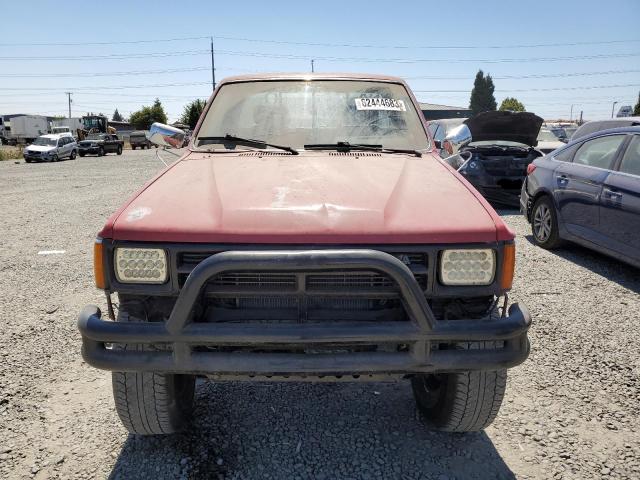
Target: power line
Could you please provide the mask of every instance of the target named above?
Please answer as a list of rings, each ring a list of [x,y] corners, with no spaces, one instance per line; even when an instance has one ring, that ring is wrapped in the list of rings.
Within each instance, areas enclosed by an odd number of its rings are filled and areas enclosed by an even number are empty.
[[[192,68],[161,69],[151,70],[147,70],[111,72],[95,72],[73,73],[45,74],[35,73],[36,74],[12,73],[6,74],[4,73],[0,74],[0,77],[7,78],[64,78],[87,77],[98,77],[121,76],[131,76],[157,74],[169,74],[176,73],[193,72],[209,70],[211,67],[194,67]]]
[[[151,58],[160,58],[176,56],[180,56],[199,55],[209,53],[209,50],[185,50],[187,51],[171,52],[156,52],[142,53],[120,54],[90,55],[62,56],[29,56],[7,57],[0,57],[0,60],[24,61],[39,60],[37,61],[52,60],[84,61],[87,60],[115,60],[128,59]]]
[[[182,73],[188,73],[204,71],[210,71],[211,66],[201,66],[201,67],[166,69],[160,69],[129,71],[105,72],[90,72],[70,73],[48,74],[36,73],[32,74],[22,73],[1,73],[0,78],[71,78],[118,77]],[[640,70],[629,69],[631,70],[616,70],[546,74],[510,75],[491,76],[494,80],[513,79],[532,79],[581,77],[635,73],[640,73]],[[475,73],[464,76],[443,76],[433,75],[411,76],[401,76],[407,80],[416,80],[420,79],[431,80],[468,80],[474,77]],[[256,70],[243,69],[233,68],[220,68],[216,67],[216,70],[236,72],[243,72],[260,73]]]
[[[590,76],[621,74],[632,73],[640,73],[640,70],[611,70],[607,71],[583,72],[569,73],[547,74],[515,75],[491,76],[494,80],[517,79],[533,79],[556,78],[564,78]],[[409,76],[401,77],[407,80],[421,79],[438,80],[468,80],[476,75],[474,74],[470,76],[433,76],[429,75],[425,76]]]
[[[592,60],[608,58],[623,58],[640,56],[640,53],[599,54],[593,55],[553,57],[509,58],[493,59],[455,59],[449,58],[445,60],[437,58],[410,59],[394,58],[341,57],[329,56],[286,54],[280,54],[261,52],[226,50],[217,50],[218,55],[303,60],[307,61],[312,57],[317,60],[336,62],[395,63],[401,64],[442,62],[457,63],[465,62],[482,63],[501,63],[573,61],[578,60]],[[29,57],[25,56],[13,57],[0,57],[0,60],[31,61],[58,60],[80,61],[91,60],[115,60],[145,58],[160,58],[178,56],[210,54],[210,50],[190,50],[177,52],[159,52],[143,53],[96,55],[74,56],[45,56]]]
[[[29,87],[3,87],[2,90],[35,91],[51,91],[74,90],[78,91],[99,89],[102,90],[116,90],[127,89],[150,88],[155,88],[178,87],[183,86],[206,85],[210,85],[210,82],[185,82],[183,83],[153,84],[126,85],[106,86],[89,86],[75,87],[53,88]]]
[[[618,84],[614,85],[599,85],[593,86],[571,87],[540,88],[518,89],[496,89],[496,92],[533,92],[538,91],[542,92],[547,91],[556,91],[581,90],[609,88],[635,87],[640,86],[640,84]],[[414,92],[423,93],[469,93],[470,90],[441,90],[413,90]]]
[[[597,41],[554,43],[526,44],[500,45],[428,45],[424,46],[408,45],[379,45],[365,44],[331,43],[301,42],[235,37],[216,35],[216,39],[275,44],[327,47],[371,48],[374,49],[443,49],[447,50],[454,49],[503,49],[526,48],[552,47],[575,46],[601,45],[640,42],[640,39]]]
[[[0,43],[0,46],[14,46],[12,47],[21,46],[81,46],[85,45],[89,46],[102,45],[131,44],[156,43],[165,42],[196,40],[208,38],[210,36],[204,36],[200,37],[184,37],[164,39],[151,39],[143,40],[121,41],[95,42],[62,42],[64,43],[57,42],[35,43]]]
[[[346,43],[312,42],[250,38],[242,37],[216,35],[216,39],[266,44],[283,45],[292,45],[322,47],[336,47],[382,49],[410,49],[445,50],[468,49],[472,50],[487,49],[509,49],[581,46],[607,45],[640,42],[640,39],[619,39],[602,41],[560,42],[531,44],[471,45],[390,45]],[[22,47],[27,46],[87,46],[110,45],[145,44],[200,40],[210,39],[211,35],[156,39],[83,42],[42,42],[20,43],[0,43],[0,46]]]
[[[548,62],[583,60],[592,60],[606,58],[623,58],[636,56],[640,56],[640,53],[624,53],[620,54],[604,54],[577,56],[553,57],[514,58],[492,59],[454,59],[448,58],[444,60],[439,58],[417,59],[383,58],[350,57],[318,56],[312,56],[316,60],[322,60],[332,62],[337,62],[341,61],[348,62],[383,63],[399,63],[401,64],[442,62],[453,63],[461,63],[465,62],[482,63],[506,63],[537,62],[550,61]],[[276,54],[257,52],[217,50],[218,54],[222,55],[255,57],[284,59],[309,60],[311,55]]]

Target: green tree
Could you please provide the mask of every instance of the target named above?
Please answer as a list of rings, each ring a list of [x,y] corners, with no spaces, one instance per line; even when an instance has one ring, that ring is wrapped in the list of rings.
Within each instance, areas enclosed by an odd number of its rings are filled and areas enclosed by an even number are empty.
[[[471,94],[469,107],[474,115],[487,111],[496,111],[497,104],[494,95],[495,87],[492,79],[489,73],[485,76],[482,70],[479,70],[475,78],[473,88]]]
[[[205,106],[206,102],[200,99],[197,99],[185,105],[183,113],[179,121],[184,124],[189,125],[190,129],[194,129]]]
[[[112,121],[115,121],[120,122],[124,120],[123,116],[119,113],[118,109],[116,108],[112,116]]]
[[[519,101],[515,98],[511,97],[506,97],[502,102],[499,108],[500,111],[507,111],[522,112],[526,111],[525,106]]]
[[[167,115],[158,98],[157,97],[152,106],[144,106],[139,110],[130,115],[129,121],[136,129],[143,130],[148,130],[153,122],[167,123]]]
[[[633,115],[636,116],[640,116],[640,91],[638,97],[638,101],[636,104],[634,108]]]

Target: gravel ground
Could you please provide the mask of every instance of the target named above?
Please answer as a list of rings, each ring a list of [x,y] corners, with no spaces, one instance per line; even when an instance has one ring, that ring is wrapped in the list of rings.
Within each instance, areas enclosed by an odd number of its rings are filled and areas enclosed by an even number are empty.
[[[327,478],[465,479],[470,478],[640,478],[640,349],[637,338],[640,280],[636,269],[575,246],[551,253],[532,246],[527,223],[514,210],[501,213],[518,235],[517,279],[511,298],[527,305],[534,316],[531,358],[510,372],[506,400],[495,423],[484,434],[450,435],[427,431],[418,421],[408,384],[287,384],[201,383],[197,389],[197,419],[190,434],[160,439],[128,437],[113,409],[109,374],[86,366],[79,356],[80,339],[74,322],[83,305],[96,302],[105,311],[104,299],[92,284],[92,240],[109,214],[162,166],[150,151],[125,152],[123,156],[92,157],[50,164],[0,163],[0,370],[0,478]],[[38,255],[38,251],[65,250],[58,254]]]

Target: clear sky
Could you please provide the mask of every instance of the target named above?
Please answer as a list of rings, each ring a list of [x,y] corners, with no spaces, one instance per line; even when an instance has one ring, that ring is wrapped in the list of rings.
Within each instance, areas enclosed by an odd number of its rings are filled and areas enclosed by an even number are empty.
[[[498,103],[507,96],[517,97],[528,109],[546,118],[569,117],[572,104],[574,119],[582,110],[586,119],[609,117],[614,100],[625,106],[637,103],[640,85],[640,0],[480,1],[298,1],[161,1],[51,2],[31,0],[4,2],[0,19],[0,113],[67,114],[67,91],[73,92],[72,115],[78,116],[90,111],[111,114],[116,107],[124,116],[159,97],[173,122],[179,116],[186,101],[211,94],[209,35],[214,35],[216,78],[251,72],[286,71],[310,71],[310,59],[315,59],[315,71],[349,71],[391,74],[406,78],[420,101],[466,107],[475,74],[479,68],[493,75]]]

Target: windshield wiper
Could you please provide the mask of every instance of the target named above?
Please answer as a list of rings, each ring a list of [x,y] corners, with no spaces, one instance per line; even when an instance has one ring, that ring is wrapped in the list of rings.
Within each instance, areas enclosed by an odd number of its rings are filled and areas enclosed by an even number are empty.
[[[262,140],[252,139],[240,137],[228,134],[224,136],[202,137],[197,138],[200,141],[223,141],[220,143],[231,143],[240,144],[262,148],[270,147],[290,152],[294,155],[299,155],[298,151],[292,147],[279,145],[268,143]]]
[[[344,141],[340,141],[335,143],[317,144],[308,144],[304,145],[305,150],[334,150],[346,152],[355,150],[358,151],[375,151],[383,153],[398,153],[413,154],[421,158],[422,154],[420,151],[413,149],[401,149],[384,147],[380,144],[354,144]]]

